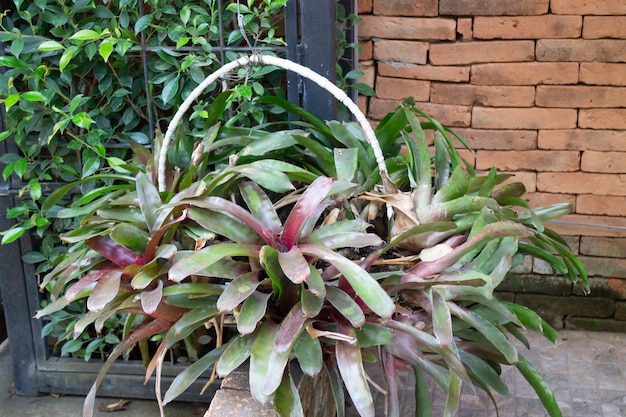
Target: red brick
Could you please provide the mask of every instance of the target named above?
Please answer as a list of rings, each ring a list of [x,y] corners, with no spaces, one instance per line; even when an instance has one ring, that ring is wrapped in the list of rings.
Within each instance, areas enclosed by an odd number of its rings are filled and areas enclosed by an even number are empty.
[[[626,39],[626,16],[585,16],[583,27],[583,38],[590,39],[610,38],[621,39]]]
[[[620,107],[626,107],[626,87],[572,86],[537,86],[536,101],[536,105],[542,107],[561,107],[588,108],[609,107],[607,108]]]
[[[578,63],[548,62],[527,62],[525,63],[493,63],[472,65],[471,70],[471,83],[479,85],[528,85],[551,84],[574,84],[578,83]]]
[[[419,64],[426,64],[429,46],[429,42],[407,41],[385,40],[374,41],[374,59],[381,61],[395,61]]]
[[[551,0],[550,7],[551,12],[555,14],[593,15],[621,15],[626,14],[626,3],[620,0]]]
[[[359,14],[366,13],[371,13],[372,11],[372,1],[374,0],[360,0],[358,1],[357,2],[357,9]]]
[[[617,278],[626,278],[626,258],[624,259],[578,256],[587,272],[590,276],[595,276]]]
[[[626,173],[626,152],[608,152],[586,151],[583,154],[581,164],[581,170],[586,172],[607,173]]]
[[[537,41],[537,61],[565,61],[588,62],[598,61],[599,62],[626,62],[626,40],[601,39],[599,40],[575,39],[541,39]]]
[[[456,37],[456,21],[452,19],[399,17],[375,16],[362,16],[362,21],[359,27],[359,36],[363,38],[377,38],[415,40],[454,40]]]
[[[534,15],[541,15],[548,12],[548,8],[549,0],[526,0],[522,1],[516,0],[439,0],[439,13],[442,15],[457,15],[466,16],[471,15],[478,16],[511,15],[509,16]]]
[[[582,236],[581,239],[581,245],[580,250],[582,254],[587,255],[595,256],[614,257],[619,258],[623,257],[626,252],[626,238],[613,238],[591,237]],[[626,287],[624,287],[622,293],[622,299],[626,299]]]
[[[488,169],[492,166],[497,166],[499,170],[508,171],[532,171],[551,172],[578,171],[580,164],[580,154],[576,151],[542,151],[538,150],[524,151],[500,151],[478,150],[476,169]]]
[[[626,129],[626,109],[581,109],[580,111],[578,124],[581,128],[604,129]]]
[[[574,128],[576,125],[577,111],[573,109],[522,108],[498,108],[474,107],[472,113],[472,128],[497,129],[559,129]]]
[[[415,105],[431,116],[435,118],[445,126],[455,127],[456,126],[465,127],[469,126],[471,115],[469,106],[462,106],[444,105],[419,102]],[[370,104],[369,117],[376,120],[380,120],[388,113],[394,110],[401,102],[400,100],[392,100],[376,98],[372,98]]]
[[[422,0],[418,1],[412,0],[374,0],[374,14],[398,16],[438,16],[438,4],[437,0]]]
[[[576,129],[574,130],[555,130],[539,131],[538,138],[538,147],[541,149],[584,150],[607,151],[626,151],[626,131],[612,130],[595,130]]]
[[[358,55],[359,62],[360,61],[371,60],[373,57],[373,41],[369,40],[362,40],[358,42],[360,49]]]
[[[529,107],[533,106],[534,102],[535,91],[534,87],[502,86],[478,86],[467,84],[455,84],[433,83],[431,90],[431,101],[435,103],[467,105],[475,105],[491,107]]]
[[[459,18],[457,21],[457,33],[463,41],[467,41],[472,40],[473,36],[473,23],[472,18]]]
[[[620,174],[607,174],[576,172],[569,173],[538,173],[538,190],[545,192],[576,194],[585,194],[617,196],[626,196],[626,175]]]
[[[490,62],[505,62],[532,61],[534,58],[534,41],[484,41],[482,42],[473,42],[461,43],[463,42],[450,43],[432,44],[430,48],[429,58],[431,63],[435,65],[459,65]]]
[[[468,82],[470,78],[470,67],[444,66],[419,65],[398,63],[383,63],[378,63],[378,71],[380,75],[404,78],[454,82]]]
[[[613,216],[622,216],[626,217],[626,197],[612,196],[598,196],[585,194],[577,196],[577,213],[582,214],[604,215]],[[626,254],[625,250],[622,255]]]
[[[596,63],[580,63],[580,82],[585,84],[598,85],[603,85],[626,86],[626,64]]]
[[[360,110],[363,114],[367,114],[368,113],[369,101],[369,97],[361,95],[360,94],[357,98],[357,104]]]
[[[519,182],[523,183],[527,192],[532,193],[536,191],[536,181],[537,174],[533,172],[527,172],[521,171],[517,172],[507,172],[514,175],[502,184],[506,184],[515,182]]]
[[[490,17],[476,17],[474,20],[473,33],[475,39],[530,39],[553,38],[576,38],[580,37],[583,24],[583,20],[581,16],[566,16],[545,15],[541,16]]]
[[[562,223],[550,222],[545,225],[563,235],[601,236],[610,237],[626,237],[626,218],[622,217],[582,215],[574,214],[570,214],[558,219]]]
[[[525,150],[536,149],[537,139],[537,132],[533,130],[493,130],[471,129],[460,129],[458,128],[453,130],[465,139],[472,149],[509,150]]]
[[[386,99],[402,100],[410,96],[415,98],[418,101],[428,101],[430,94],[430,82],[418,80],[402,79],[383,77],[379,76],[376,81],[376,97]]]
[[[365,74],[357,80],[361,83],[364,83],[373,88],[374,88],[375,84],[376,75],[375,70],[375,65],[372,61],[359,62],[359,69]]]
[[[524,198],[528,200],[530,206],[534,208],[543,207],[556,204],[565,203],[570,204],[575,208],[576,201],[576,197],[568,194],[548,193],[535,192],[533,193],[528,193],[524,195]]]

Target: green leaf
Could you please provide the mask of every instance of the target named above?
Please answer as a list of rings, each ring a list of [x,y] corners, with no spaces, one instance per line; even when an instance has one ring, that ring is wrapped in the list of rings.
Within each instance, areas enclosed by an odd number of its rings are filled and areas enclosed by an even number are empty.
[[[502,380],[496,371],[484,360],[466,351],[461,350],[459,353],[463,362],[475,376],[479,380],[489,385],[497,392],[505,397],[509,395],[509,391],[507,385]]]
[[[356,334],[359,346],[364,349],[369,347],[385,345],[391,341],[392,337],[392,332],[387,328],[378,324],[367,322],[359,329],[356,329]]]
[[[71,36],[70,37],[69,39],[76,40],[84,41],[85,40],[90,40],[99,39],[101,35],[97,32],[93,30],[87,29],[82,29],[77,32]]]
[[[46,98],[41,92],[37,91],[26,91],[21,94],[21,98],[30,101],[43,102],[47,102]]]
[[[515,364],[518,360],[518,353],[516,349],[502,331],[491,323],[471,311],[452,302],[448,302],[451,313],[458,317],[465,322],[469,324],[487,339],[497,350],[501,352],[510,364]]]
[[[79,127],[88,130],[94,122],[94,120],[85,112],[81,112],[72,116],[72,122]]]
[[[358,165],[358,149],[354,148],[334,148],[334,162],[338,180],[354,181]]]
[[[267,195],[257,183],[247,181],[240,184],[239,187],[240,193],[251,213],[256,217],[261,220],[264,225],[274,233],[278,233],[282,226],[282,224],[272,202]]]
[[[435,289],[431,289],[430,293],[432,301],[432,311],[433,331],[435,336],[439,342],[440,346],[449,346],[453,342],[452,319],[447,303],[443,296]]]
[[[116,40],[110,38],[103,41],[100,43],[99,50],[98,49],[99,55],[105,60],[103,61],[107,62],[110,56],[113,51]]]
[[[259,252],[261,248],[256,245],[252,245],[232,243],[223,243],[206,247],[187,256],[176,262],[170,269],[168,275],[170,280],[178,282],[189,276],[201,271],[222,259],[235,256],[258,256]]]
[[[323,366],[323,354],[321,345],[318,338],[313,338],[306,332],[302,332],[302,333],[297,340],[294,346],[294,353],[302,371],[305,375],[314,376],[318,375]]]
[[[415,377],[415,398],[416,404],[415,417],[432,417],[432,409],[430,397],[430,390],[422,369],[417,366],[412,366]]]
[[[57,51],[60,49],[65,49],[65,46],[64,46],[60,43],[56,41],[43,41],[45,42],[41,42],[37,48],[41,51]]]
[[[64,51],[59,61],[59,70],[62,72],[69,64],[74,57],[79,53],[80,49],[76,46],[71,46],[64,50]]]
[[[144,217],[150,234],[151,233],[163,225],[156,225],[157,214],[157,210],[162,206],[162,202],[156,187],[144,173],[139,173],[136,178],[137,194],[141,211]]]
[[[558,404],[549,386],[537,369],[533,366],[521,355],[519,355],[519,360],[516,365],[517,368],[535,391],[545,408],[551,417],[562,417],[562,414]]]
[[[258,322],[264,317],[267,307],[267,303],[272,295],[271,293],[263,293],[255,290],[243,303],[241,309],[237,317],[237,328],[240,334],[248,334],[254,331]]]
[[[283,375],[283,378],[279,386],[274,395],[274,406],[280,417],[304,417],[304,413],[298,392],[290,373],[288,372]]]
[[[180,373],[176,377],[165,394],[163,400],[163,406],[174,400],[190,386],[210,367],[218,360],[224,351],[225,347],[223,345],[212,350],[201,358],[186,368]]]
[[[324,299],[317,296],[308,290],[302,288],[300,292],[301,296],[301,301],[303,310],[306,316],[310,318],[316,317],[322,309],[324,305]]]
[[[269,362],[278,329],[278,325],[269,318],[262,325],[252,348],[250,359],[249,380],[250,392],[252,396],[262,403],[268,402],[271,397],[263,393],[269,366]]]
[[[6,97],[4,101],[5,106],[5,110],[9,111],[8,110],[19,101],[20,97],[20,95],[16,93],[15,94],[11,94]],[[7,131],[3,132],[4,136],[5,135],[3,139],[4,139],[9,136],[11,132]]]
[[[204,307],[191,309],[187,312],[171,326],[165,337],[164,341],[167,347],[170,347],[180,340],[184,339],[200,327],[203,327],[204,323],[219,315],[219,311],[214,306],[210,304]],[[168,288],[179,286],[177,285],[168,287],[164,290],[164,295]]]
[[[239,243],[260,243],[259,236],[250,227],[238,220],[217,211],[201,209],[196,207],[189,207],[187,214],[188,218],[192,219],[205,229],[225,237],[229,240]]]
[[[254,343],[256,339],[256,335],[254,334],[240,335],[231,340],[219,360],[216,367],[217,372],[220,377],[224,377],[228,375],[246,361],[250,356]]]
[[[178,93],[179,87],[179,80],[180,76],[176,74],[176,76],[169,80],[164,86],[161,95],[161,99],[164,105],[165,104],[172,102]]]
[[[326,299],[355,327],[358,328],[362,327],[365,322],[365,316],[362,310],[353,298],[339,288],[328,285],[326,287]]]
[[[147,28],[151,23],[153,18],[153,14],[151,13],[143,16],[138,19],[135,24],[134,29],[134,33],[138,34]]]
[[[243,301],[255,292],[259,284],[258,275],[258,271],[253,271],[244,274],[236,278],[227,285],[217,302],[217,308],[222,312],[229,312],[233,310]]]
[[[295,188],[288,176],[284,173],[279,171],[274,171],[253,166],[254,165],[244,165],[246,166],[236,167],[234,170],[244,176],[265,188],[276,193],[286,193],[295,190]]]
[[[391,317],[395,309],[395,305],[387,293],[371,275],[357,264],[333,251],[316,245],[308,244],[302,244],[298,246],[304,254],[312,255],[329,263],[336,267],[344,276],[354,290],[357,296],[361,298],[365,304],[381,317],[386,318]]]
[[[515,314],[523,325],[527,328],[534,331],[539,332],[545,336],[549,340],[554,343],[556,343],[558,336],[557,331],[535,312],[527,307],[513,303],[507,302],[506,304]]]
[[[2,244],[8,244],[13,242],[20,238],[20,237],[29,229],[21,226],[15,226],[2,233],[4,234],[3,235],[1,243]]]

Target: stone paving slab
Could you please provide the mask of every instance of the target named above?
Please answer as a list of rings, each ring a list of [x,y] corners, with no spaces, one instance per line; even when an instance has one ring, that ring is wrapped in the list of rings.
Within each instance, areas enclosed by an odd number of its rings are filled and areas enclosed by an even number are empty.
[[[565,417],[626,417],[626,334],[560,330],[557,345],[534,333],[526,334],[533,349],[529,351],[520,346],[520,352],[536,367],[541,371],[553,390]],[[23,416],[36,417],[51,416],[78,417],[82,408],[83,397],[67,396],[56,398],[51,396],[31,397],[10,396],[6,393],[11,383],[10,359],[7,348],[0,350],[0,417],[14,417]],[[506,368],[503,373],[503,378],[509,387],[510,396],[506,398],[495,394],[500,417],[547,417],[542,405],[532,389],[515,368]],[[481,391],[475,393],[465,387],[457,417],[496,417],[496,410],[490,399]],[[95,416],[134,417],[158,416],[156,401],[132,401],[125,411],[110,413],[96,412]],[[166,406],[166,417],[183,416],[187,417],[202,416],[209,405],[176,403]],[[434,407],[433,417],[442,416],[445,399],[442,391],[438,388],[432,390],[432,400]],[[414,396],[407,390],[404,394],[402,417],[414,415]],[[242,406],[241,391],[234,397],[228,397],[226,402],[232,410]],[[263,416],[252,412],[251,416]],[[112,400],[103,398],[103,403]]]

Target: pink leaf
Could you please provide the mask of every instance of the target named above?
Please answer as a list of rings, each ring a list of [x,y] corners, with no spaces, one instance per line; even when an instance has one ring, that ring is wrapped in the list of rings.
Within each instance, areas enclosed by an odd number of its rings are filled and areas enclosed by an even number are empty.
[[[309,185],[307,189],[302,195],[294,206],[285,222],[283,232],[281,236],[281,242],[285,245],[287,249],[291,249],[297,240],[301,229],[305,221],[321,202],[325,199],[333,184],[333,179],[326,177],[319,177],[314,182]]]
[[[97,236],[87,240],[86,243],[89,247],[101,255],[123,268],[137,263],[138,258],[137,254],[124,246],[114,241],[107,236]]]
[[[155,312],[158,306],[162,299],[163,286],[163,282],[160,280],[157,281],[157,286],[155,289],[148,291],[143,291],[141,294],[141,304],[142,308],[147,314],[151,314]]]
[[[282,270],[289,279],[296,284],[299,284],[305,281],[310,275],[310,267],[303,254],[297,246],[293,246],[288,252],[278,252],[278,260]]]
[[[87,301],[87,306],[90,311],[99,311],[117,296],[120,285],[120,281],[122,274],[122,270],[111,270],[102,276],[92,291]]]
[[[93,284],[98,281],[101,277],[110,271],[103,270],[105,271],[96,271],[85,276],[75,283],[66,291],[65,295],[66,301],[73,301],[78,294],[83,290],[89,288]]]

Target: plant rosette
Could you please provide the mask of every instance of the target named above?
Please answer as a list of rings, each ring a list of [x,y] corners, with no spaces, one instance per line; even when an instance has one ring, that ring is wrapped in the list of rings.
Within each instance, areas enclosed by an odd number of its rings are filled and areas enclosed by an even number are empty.
[[[468,147],[463,139],[406,101],[371,130],[364,117],[345,95],[336,94],[361,123],[320,120],[293,104],[272,96],[260,98],[269,107],[280,107],[302,118],[289,126],[266,125],[242,129],[221,120],[228,93],[213,103],[214,123],[189,152],[190,165],[178,168],[168,165],[169,143],[187,135],[176,126],[208,80],[182,104],[164,138],[158,137],[152,153],[137,145],[134,152],[141,162],[137,176],[109,175],[111,184],[97,189],[80,199],[71,210],[85,210],[80,227],[61,237],[69,246],[67,254],[41,282],[54,301],[38,313],[39,318],[59,310],[73,300],[85,298],[88,311],[73,328],[76,338],[93,323],[99,332],[107,318],[122,312],[140,317],[109,356],[85,401],[84,416],[92,416],[96,391],[109,367],[124,351],[156,334],[163,335],[158,349],[148,358],[146,379],[155,372],[158,378],[169,348],[207,327],[215,339],[215,347],[181,372],[161,399],[161,386],[157,377],[156,394],[160,407],[172,401],[200,375],[210,369],[222,378],[247,363],[251,395],[261,402],[271,402],[280,416],[323,415],[312,412],[331,407],[331,412],[343,417],[349,401],[361,416],[375,416],[372,388],[384,391],[387,416],[400,415],[398,372],[415,373],[416,416],[430,415],[431,404],[425,377],[431,377],[446,394],[445,416],[455,415],[463,383],[492,394],[509,394],[501,375],[502,366],[515,366],[529,382],[551,416],[561,416],[556,400],[538,371],[517,351],[511,337],[529,345],[523,331],[538,331],[554,342],[557,332],[529,308],[500,300],[493,291],[525,255],[537,256],[587,290],[587,275],[562,238],[542,223],[572,210],[567,204],[531,209],[523,198],[524,186],[492,168],[488,173],[478,173],[460,157],[454,144]],[[75,183],[58,189],[44,201],[44,210],[51,210]],[[314,78],[307,69],[273,57],[268,61]],[[266,63],[261,56],[243,57],[223,71],[252,63]],[[364,363],[377,362],[380,375],[369,375]],[[335,94],[327,81],[313,79]],[[430,144],[424,131],[435,132]]]

